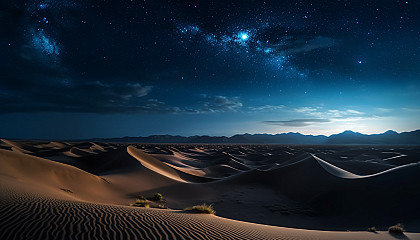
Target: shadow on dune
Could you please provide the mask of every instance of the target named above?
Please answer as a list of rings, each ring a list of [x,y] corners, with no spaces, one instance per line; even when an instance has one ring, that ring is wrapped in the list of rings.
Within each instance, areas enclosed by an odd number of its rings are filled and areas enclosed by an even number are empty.
[[[396,239],[411,239],[409,238],[404,234],[402,233],[394,233],[390,232],[388,233]]]

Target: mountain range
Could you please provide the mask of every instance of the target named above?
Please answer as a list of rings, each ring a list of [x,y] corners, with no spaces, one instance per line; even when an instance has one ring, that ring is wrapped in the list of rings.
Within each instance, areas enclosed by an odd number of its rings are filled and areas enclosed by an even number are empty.
[[[246,144],[311,144],[315,145],[332,144],[341,144],[364,145],[368,144],[383,145],[420,145],[420,130],[398,133],[392,130],[387,131],[379,134],[371,134],[369,135],[351,131],[347,131],[329,136],[319,135],[315,136],[311,135],[305,135],[297,133],[265,134],[238,134],[230,137],[222,136],[190,136],[188,137],[176,135],[153,135],[146,137],[132,137],[110,138],[99,138],[89,139],[89,141],[101,142],[142,143],[225,143],[233,144],[235,143]]]

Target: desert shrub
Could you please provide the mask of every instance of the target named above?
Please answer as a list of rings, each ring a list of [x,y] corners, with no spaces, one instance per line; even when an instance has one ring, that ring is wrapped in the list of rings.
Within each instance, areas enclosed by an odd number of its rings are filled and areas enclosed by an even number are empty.
[[[142,200],[147,200],[147,198],[142,195],[140,195],[136,198]]]
[[[150,203],[150,201],[148,200],[140,199],[136,199],[136,204],[143,204]]]
[[[167,207],[163,204],[161,204],[163,200],[164,201],[162,194],[158,193],[156,193],[152,198],[148,198],[151,200],[149,200],[145,197],[141,195],[138,196],[135,203],[129,205],[132,206],[137,207],[156,208],[166,209]]]
[[[204,203],[205,204],[197,205],[196,205],[190,208],[186,208],[185,210],[190,211],[192,211],[200,213],[213,214],[214,216],[216,212],[213,208],[212,205],[208,205]]]
[[[162,201],[163,199],[163,198],[162,194],[158,193],[155,193],[153,199],[157,201]]]
[[[374,227],[370,227],[366,230],[369,232],[376,232],[377,231],[375,227],[373,226]]]
[[[149,208],[150,206],[150,201],[141,199],[136,199],[136,202],[134,204],[130,204],[130,206],[140,207],[144,207]]]
[[[402,234],[405,230],[404,231],[404,226],[400,223],[397,224],[389,227],[388,231],[391,233],[395,233]]]

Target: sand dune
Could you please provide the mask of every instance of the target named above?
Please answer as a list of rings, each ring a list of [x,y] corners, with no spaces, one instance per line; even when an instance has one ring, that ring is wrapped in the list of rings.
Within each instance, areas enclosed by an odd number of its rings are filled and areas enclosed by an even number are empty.
[[[72,166],[25,154],[0,149],[0,175],[5,176],[19,182],[30,185],[34,187],[49,189],[49,191],[57,193],[65,193],[70,197],[76,199],[80,199],[88,201],[98,201],[99,198],[101,202],[113,202],[119,195],[110,183],[99,177]]]
[[[328,162],[342,169],[346,169],[348,171],[358,175],[368,175],[384,171],[392,168],[396,166],[394,165],[381,162],[360,161],[358,160],[345,160],[347,161],[339,160],[329,160]]]
[[[129,146],[122,144],[101,144],[89,142],[74,143],[14,141],[2,140],[0,146],[0,239],[55,239],[59,238],[108,239],[392,239],[396,237],[386,232],[372,233],[363,231],[372,225],[382,230],[398,222],[403,222],[409,231],[420,231],[419,209],[420,167],[416,160],[419,149],[412,147],[394,149],[353,147],[351,152],[348,147],[253,145],[160,145],[146,144]],[[193,214],[179,210],[151,209],[128,207],[138,195],[151,196],[156,192],[162,193],[165,199],[164,204],[170,208],[179,209],[204,202],[213,204],[218,216]],[[420,234],[407,233],[403,236],[409,239],[420,239]],[[317,231],[326,229],[342,231]],[[270,226],[253,223],[260,223],[277,226]]]
[[[338,177],[350,179],[365,178],[377,176],[390,172],[395,171],[402,168],[406,168],[412,166],[420,165],[419,163],[411,163],[385,170],[374,174],[366,175],[358,175],[345,170],[333,165],[333,164],[327,162],[318,157],[313,154],[312,155],[325,170],[331,174]]]
[[[56,199],[38,194],[32,194],[27,191],[16,191],[16,186],[2,182],[0,190],[3,194],[0,200],[0,239],[7,239],[136,239],[281,239],[285,240],[304,239],[335,239],[347,239],[351,240],[366,239],[395,239],[395,237],[386,232],[371,233],[367,232],[334,232],[294,229],[278,227],[242,222],[209,215],[187,213],[182,211],[138,208],[114,205],[96,204],[76,201]],[[405,235],[410,239],[420,239],[420,234],[410,234]]]
[[[214,180],[209,178],[201,177],[183,172],[176,169],[141,151],[133,146],[128,146],[127,149],[128,153],[139,161],[142,165],[151,170],[164,176],[175,180],[181,182],[208,182]]]

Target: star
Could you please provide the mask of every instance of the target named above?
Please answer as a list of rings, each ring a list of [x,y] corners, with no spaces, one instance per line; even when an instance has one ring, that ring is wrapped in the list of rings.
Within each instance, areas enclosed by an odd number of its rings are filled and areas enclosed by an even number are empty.
[[[244,41],[248,40],[249,38],[249,37],[248,33],[244,32],[240,32],[242,33],[239,33],[239,37]]]
[[[42,3],[41,5],[40,3],[38,7],[41,9],[46,9],[47,8],[47,4]]]
[[[362,61],[360,60],[357,61],[359,62],[357,63],[362,64]]]

